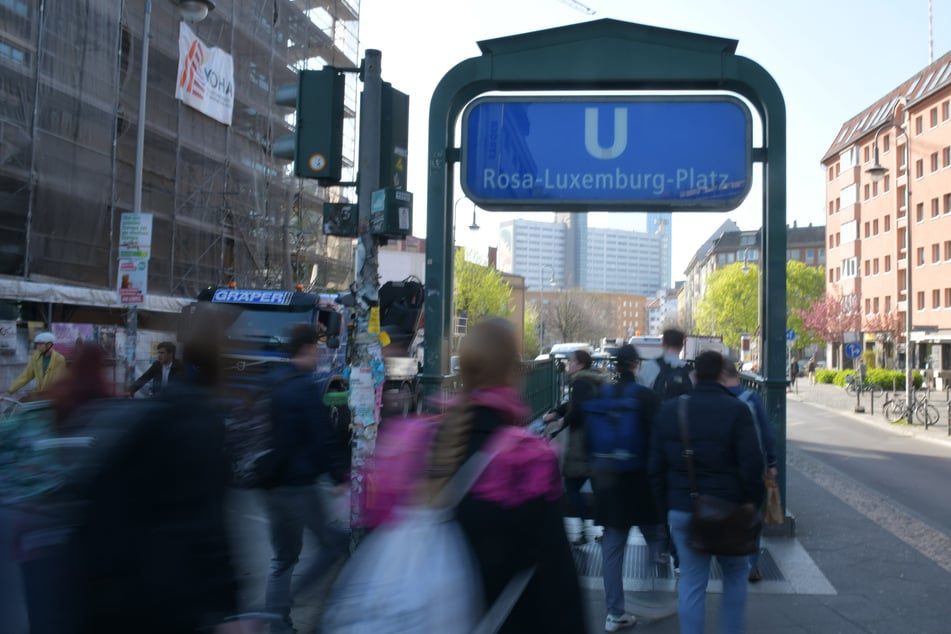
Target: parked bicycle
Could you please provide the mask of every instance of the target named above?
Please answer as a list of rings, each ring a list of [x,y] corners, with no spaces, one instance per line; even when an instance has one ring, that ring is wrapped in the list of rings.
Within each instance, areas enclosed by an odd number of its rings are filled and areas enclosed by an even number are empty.
[[[864,392],[869,392],[878,398],[884,394],[884,389],[879,384],[867,382],[863,383],[859,381],[853,380],[846,383],[846,391],[851,395],[855,395],[857,391]]]
[[[939,410],[929,403],[927,390],[923,392],[916,393],[910,406],[907,403],[904,397],[900,396],[893,400],[887,401],[883,409],[884,416],[889,422],[894,423],[904,419],[908,424],[921,423],[927,427],[937,424],[940,418]]]

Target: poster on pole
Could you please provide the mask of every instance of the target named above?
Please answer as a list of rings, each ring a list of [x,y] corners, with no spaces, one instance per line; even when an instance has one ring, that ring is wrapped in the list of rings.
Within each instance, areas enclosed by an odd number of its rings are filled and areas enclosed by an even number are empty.
[[[152,231],[152,214],[144,213],[125,212],[121,215],[119,238],[119,258],[149,258],[150,254]]]
[[[147,292],[148,264],[148,258],[122,258],[119,260],[117,288],[119,303],[123,305],[136,305],[144,303]]]

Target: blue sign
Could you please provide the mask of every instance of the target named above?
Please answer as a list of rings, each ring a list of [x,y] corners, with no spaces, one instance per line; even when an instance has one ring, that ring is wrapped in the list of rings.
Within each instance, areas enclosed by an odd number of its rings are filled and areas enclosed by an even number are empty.
[[[862,346],[858,343],[853,342],[845,345],[845,353],[847,357],[851,359],[855,359],[859,358],[862,354]]]
[[[241,289],[217,289],[213,296],[212,303],[219,303],[246,304],[270,305],[286,305],[290,303],[292,293],[285,291],[280,291]]]
[[[726,211],[738,207],[750,190],[752,130],[749,108],[738,99],[722,95],[593,97],[488,97],[472,101],[463,114],[462,188],[470,199],[485,209],[644,210]]]
[[[786,332],[786,339],[789,341],[794,341],[797,337],[797,335],[794,329],[788,329]]]

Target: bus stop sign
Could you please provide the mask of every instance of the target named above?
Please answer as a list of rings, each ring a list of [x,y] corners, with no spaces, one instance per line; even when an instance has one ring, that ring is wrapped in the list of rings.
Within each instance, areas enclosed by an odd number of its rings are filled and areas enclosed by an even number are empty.
[[[659,210],[727,211],[738,207],[749,191],[751,183],[751,116],[744,102],[726,95],[642,96],[622,97],[485,97],[471,102],[463,114],[462,187],[470,199],[484,209]]]

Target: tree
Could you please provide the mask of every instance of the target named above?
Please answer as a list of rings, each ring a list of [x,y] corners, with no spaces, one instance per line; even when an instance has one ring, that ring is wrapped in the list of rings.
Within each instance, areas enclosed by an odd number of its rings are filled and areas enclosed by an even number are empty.
[[[523,337],[524,343],[523,347],[524,351],[524,355],[528,358],[534,358],[541,353],[538,327],[539,325],[539,316],[536,308],[530,304],[526,304],[524,315],[524,326]]]
[[[494,316],[509,317],[512,311],[511,302],[511,288],[503,279],[499,272],[494,269],[467,261],[462,250],[456,250],[454,264],[454,302],[456,315],[465,315],[469,323],[474,323],[486,318]]]
[[[748,264],[747,272],[743,273],[744,263],[737,262],[714,272],[709,278],[705,295],[696,308],[696,334],[722,336],[725,345],[734,348],[740,347],[742,335],[755,332],[760,322],[760,306],[763,300],[760,296],[760,268],[754,264]],[[803,328],[799,312],[812,304],[824,292],[824,274],[820,268],[809,266],[797,261],[786,261],[787,326],[802,334]],[[814,342],[806,334],[800,341],[803,346]]]
[[[819,341],[838,346],[844,343],[846,333],[860,332],[862,324],[860,311],[854,296],[842,297],[839,287],[832,287],[821,297],[815,300],[808,308],[799,311],[798,316],[802,323],[804,332]]]
[[[882,344],[882,357],[876,361],[878,366],[885,367],[888,361],[894,358],[894,346],[904,334],[904,321],[901,315],[895,311],[866,316],[863,323],[863,332],[873,333],[877,341]]]
[[[544,315],[549,325],[563,342],[586,341],[596,341],[596,334],[605,330],[605,322],[606,308],[603,301],[594,294],[572,289],[557,294],[548,313]]]

